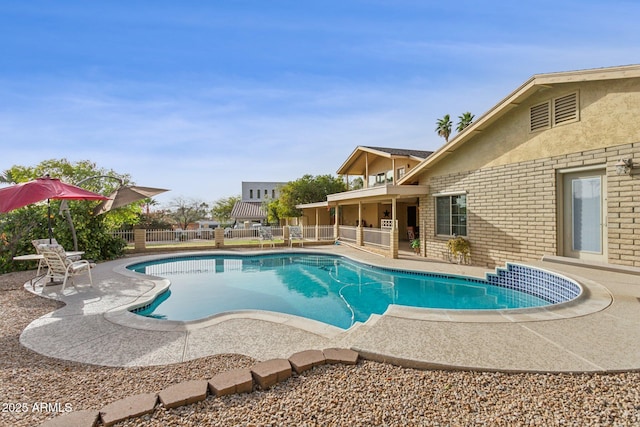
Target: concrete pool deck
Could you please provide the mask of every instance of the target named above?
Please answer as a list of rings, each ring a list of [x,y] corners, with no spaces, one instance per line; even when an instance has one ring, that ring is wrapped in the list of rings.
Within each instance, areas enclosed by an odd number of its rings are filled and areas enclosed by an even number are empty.
[[[470,312],[418,309],[393,306],[382,316],[373,316],[365,323],[356,325],[347,331],[318,322],[283,314],[253,311],[230,313],[195,322],[175,322],[144,318],[128,312],[125,307],[145,304],[169,284],[167,280],[139,275],[124,269],[128,264],[169,255],[165,254],[127,258],[99,264],[93,269],[93,288],[89,287],[84,277],[78,278],[77,289],[69,285],[62,294],[60,286],[36,286],[35,293],[65,302],[66,306],[31,322],[19,337],[23,345],[46,356],[86,363],[110,366],[138,366],[172,364],[215,354],[240,353],[261,361],[277,358],[286,358],[298,351],[336,347],[354,349],[363,357],[409,367],[529,372],[614,372],[640,369],[640,269],[624,268],[615,271],[546,261],[522,263],[561,274],[579,282],[587,292],[579,300],[556,307],[492,312]],[[308,253],[329,253],[347,256],[365,263],[387,267],[484,277],[488,269],[433,261],[407,256],[392,260],[341,245],[301,250]],[[211,251],[194,253],[235,253],[239,251]],[[24,288],[33,292],[28,282]]]

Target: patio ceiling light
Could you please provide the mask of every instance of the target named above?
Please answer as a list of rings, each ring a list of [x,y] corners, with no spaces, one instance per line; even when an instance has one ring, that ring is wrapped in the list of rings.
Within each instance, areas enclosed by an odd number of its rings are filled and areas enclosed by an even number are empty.
[[[616,168],[616,173],[619,175],[628,174],[630,175],[634,165],[632,159],[621,159],[615,164]]]

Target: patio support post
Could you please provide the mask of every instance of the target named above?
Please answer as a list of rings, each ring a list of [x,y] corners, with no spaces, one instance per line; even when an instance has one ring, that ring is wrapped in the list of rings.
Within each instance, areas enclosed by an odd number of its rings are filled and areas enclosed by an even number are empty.
[[[426,222],[423,220],[421,221],[419,237],[420,241],[420,254],[423,258],[427,256],[426,241]]]
[[[336,204],[334,210],[335,214],[334,231],[334,240],[338,240],[339,236],[339,217],[338,213],[339,209],[339,204]]]
[[[392,185],[396,185],[396,159],[394,158],[392,158]]]
[[[368,185],[369,179],[369,171],[368,154],[369,153],[365,152],[365,179],[363,185],[364,188],[368,188],[370,186]]]
[[[224,229],[219,226],[218,227],[214,229],[214,241],[216,248],[220,248],[225,246],[224,241]]]
[[[315,240],[318,241],[320,240],[319,225],[319,208],[316,208],[315,211]]]
[[[362,214],[362,203],[360,200],[358,203],[358,223],[356,231],[356,245],[359,246],[364,246],[363,235]]]
[[[284,246],[287,247],[289,246],[290,242],[290,227],[289,225],[285,225],[284,227],[283,225],[283,232]]]
[[[398,259],[398,247],[399,243],[398,238],[398,228],[396,212],[397,210],[397,201],[396,197],[392,197],[392,224],[390,232],[390,254],[391,258]]]
[[[146,229],[134,229],[134,249],[137,251],[144,251],[146,248]]]

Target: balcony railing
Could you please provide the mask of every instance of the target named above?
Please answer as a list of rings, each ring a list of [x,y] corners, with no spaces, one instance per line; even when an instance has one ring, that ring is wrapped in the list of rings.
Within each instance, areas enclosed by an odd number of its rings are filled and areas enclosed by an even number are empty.
[[[357,239],[357,227],[352,226],[340,225],[339,228],[339,238],[346,241],[355,243]]]
[[[304,239],[314,241],[330,241],[335,239],[334,232],[334,225],[308,225],[303,227],[303,235]]]
[[[391,234],[390,229],[364,228],[363,229],[363,241],[365,245],[372,245],[385,248],[389,248],[390,246]]]

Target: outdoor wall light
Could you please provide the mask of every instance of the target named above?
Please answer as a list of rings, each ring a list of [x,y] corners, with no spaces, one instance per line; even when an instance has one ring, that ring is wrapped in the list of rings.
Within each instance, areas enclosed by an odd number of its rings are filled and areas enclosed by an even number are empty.
[[[616,173],[619,175],[628,174],[630,175],[634,165],[632,159],[621,159],[615,164],[616,168]]]

